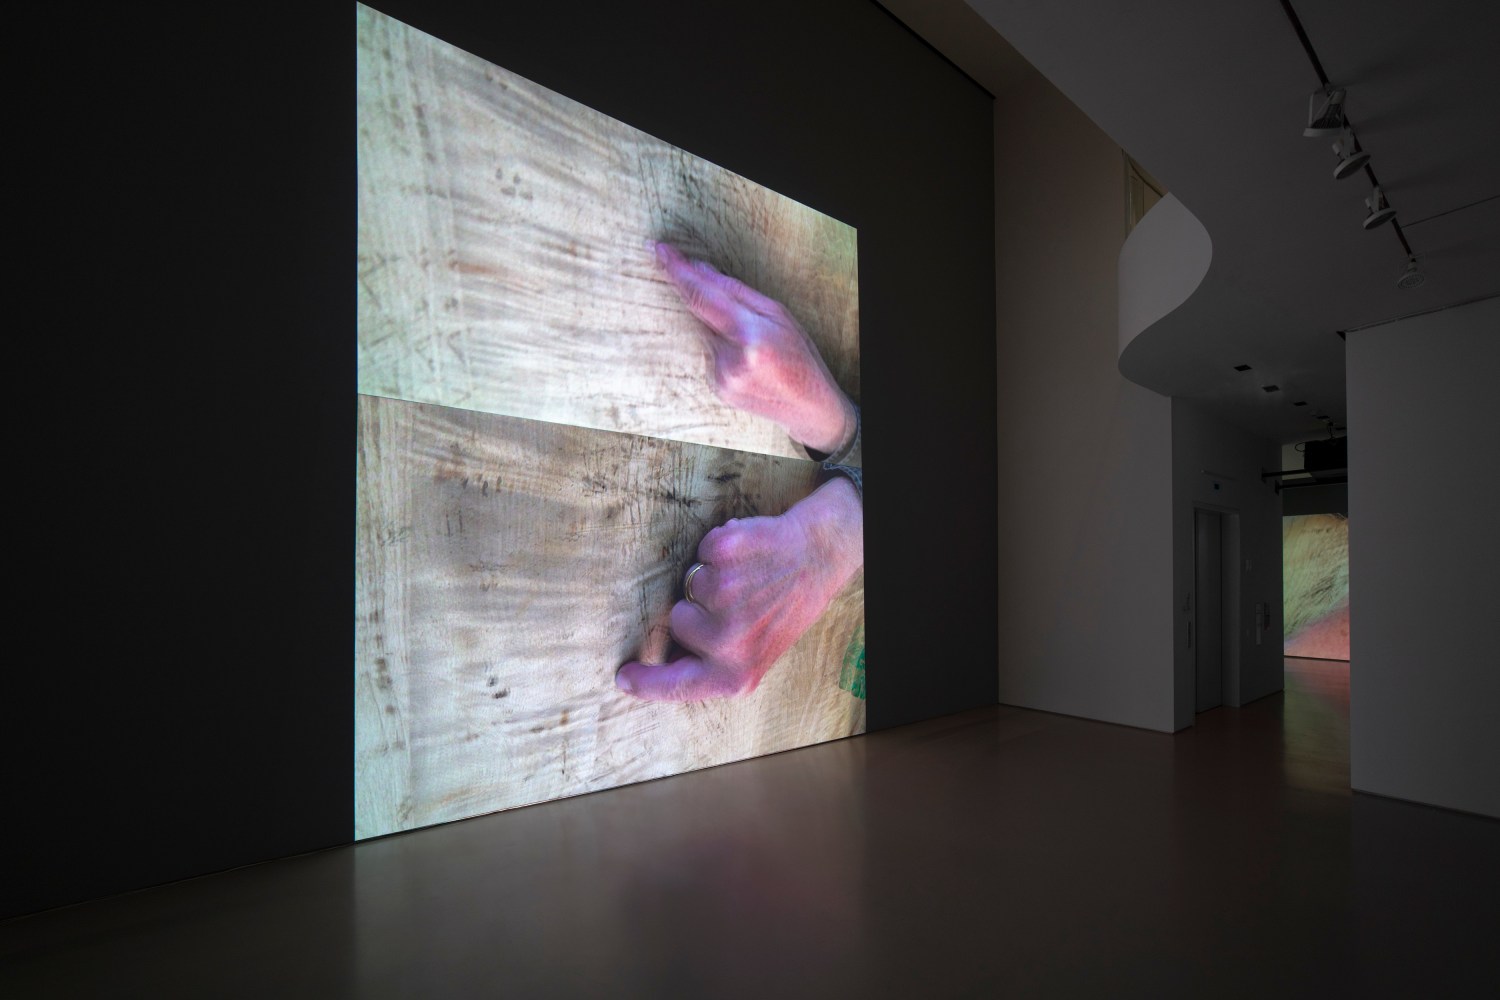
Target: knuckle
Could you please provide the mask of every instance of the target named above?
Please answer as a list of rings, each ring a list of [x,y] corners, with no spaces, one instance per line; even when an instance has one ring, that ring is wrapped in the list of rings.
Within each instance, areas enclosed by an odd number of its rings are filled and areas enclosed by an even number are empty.
[[[718,539],[723,531],[723,527],[715,527],[708,532],[700,542],[697,552],[699,561],[705,563],[713,563],[718,552]]]
[[[743,545],[741,534],[736,524],[732,522],[714,529],[706,536],[700,547],[700,555],[703,561],[718,564],[732,565]]]

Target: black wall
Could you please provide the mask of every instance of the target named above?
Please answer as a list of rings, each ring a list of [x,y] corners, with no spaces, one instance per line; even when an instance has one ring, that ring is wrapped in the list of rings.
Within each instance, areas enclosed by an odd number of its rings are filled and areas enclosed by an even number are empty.
[[[1347,484],[1331,484],[1318,486],[1301,486],[1282,489],[1282,516],[1331,513],[1348,516]]]
[[[29,652],[11,670],[25,680],[5,703],[10,828],[24,837],[5,879],[0,915],[20,913],[350,841],[352,816],[355,161],[353,10],[339,4],[245,5],[161,22],[120,11],[26,35],[41,59],[26,103],[47,126],[29,148],[40,149],[38,185],[21,196],[45,201],[57,252],[39,250],[48,277],[25,292],[48,303],[57,364],[72,375],[31,420],[64,427],[35,488],[67,499],[36,534],[62,538],[33,595],[55,614],[22,621]],[[996,701],[997,497],[991,98],[869,0],[768,0],[752,5],[663,0],[517,4],[436,0],[374,7],[859,228],[866,483],[869,728],[887,727]]]

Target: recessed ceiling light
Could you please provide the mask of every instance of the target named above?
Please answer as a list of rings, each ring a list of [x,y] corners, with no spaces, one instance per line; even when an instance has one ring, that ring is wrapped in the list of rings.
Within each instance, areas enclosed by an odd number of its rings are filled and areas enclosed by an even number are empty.
[[[1234,370],[1242,372],[1251,370],[1251,366],[1247,364],[1240,364],[1234,366]]]
[[[1279,391],[1279,386],[1274,384],[1262,386],[1263,391],[1267,393],[1271,393]]]

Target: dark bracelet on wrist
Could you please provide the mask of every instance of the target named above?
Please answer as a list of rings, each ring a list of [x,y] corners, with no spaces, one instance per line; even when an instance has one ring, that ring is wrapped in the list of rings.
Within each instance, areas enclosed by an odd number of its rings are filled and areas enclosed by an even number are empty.
[[[851,402],[854,412],[854,427],[850,438],[834,452],[825,453],[804,445],[803,447],[809,457],[816,461],[826,463],[843,464],[852,456],[859,451],[861,440],[862,419],[859,404]]]
[[[862,504],[863,497],[862,486],[862,468],[825,461],[821,467],[825,475],[821,477],[823,482],[830,481],[833,475],[841,475],[849,479],[854,486]]]
[[[862,423],[861,410],[858,404],[851,401],[854,412],[854,427],[851,437],[836,452],[830,453],[821,452],[804,445],[804,449],[810,458],[821,463],[822,471],[819,484],[829,481],[835,475],[842,475],[850,480],[858,493],[861,503],[863,499],[862,482],[862,468],[856,465],[847,464],[847,460],[860,454],[862,435]]]

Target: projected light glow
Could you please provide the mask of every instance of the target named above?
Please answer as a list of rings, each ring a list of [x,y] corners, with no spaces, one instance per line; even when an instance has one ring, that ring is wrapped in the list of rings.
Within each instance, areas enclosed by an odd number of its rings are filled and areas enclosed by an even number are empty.
[[[1349,648],[1348,520],[1340,514],[1289,515],[1283,518],[1284,653],[1289,656],[1349,660]]]
[[[637,781],[864,731],[863,508],[857,484],[859,372],[856,232],[850,227],[360,5],[357,18],[359,191],[356,704],[356,838],[362,838]]]

